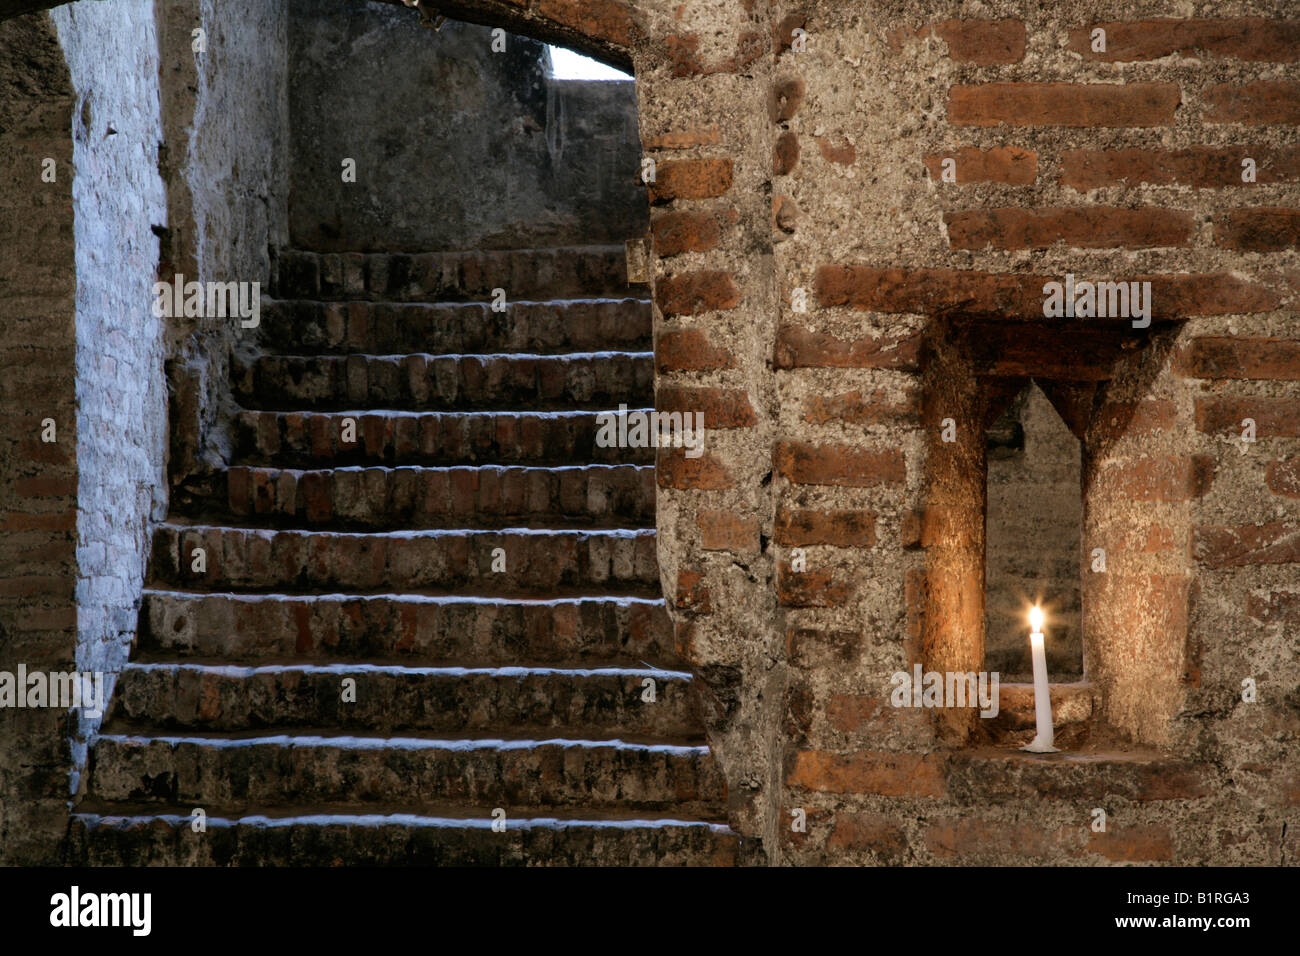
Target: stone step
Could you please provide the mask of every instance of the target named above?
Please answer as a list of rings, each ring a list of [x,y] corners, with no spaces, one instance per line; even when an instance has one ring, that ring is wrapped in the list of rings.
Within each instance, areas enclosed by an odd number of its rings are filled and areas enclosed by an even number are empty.
[[[530,250],[473,251],[430,253],[325,253],[288,249],[279,251],[273,293],[282,299],[370,299],[404,301],[491,301],[494,289],[504,289],[507,301],[561,299],[595,296],[648,296],[646,286],[627,283],[625,249],[620,245],[592,245]]]
[[[610,408],[623,403],[645,407],[653,404],[653,352],[598,352],[555,355],[431,355],[265,356],[233,362],[231,371],[234,394],[245,407],[288,410],[409,409],[526,409],[534,411],[553,409]]]
[[[410,814],[248,816],[208,814],[205,834],[192,832],[192,816],[144,814],[120,817],[78,812],[72,818],[68,843],[68,864],[92,866],[296,866],[313,865],[464,866],[730,866],[741,862],[741,840],[723,824],[674,819],[506,818],[504,832],[493,832],[490,815],[472,818],[415,816]]]
[[[485,302],[452,303],[291,300],[263,300],[259,330],[261,344],[266,351],[293,354],[336,353],[540,353],[597,351],[605,349],[648,351],[653,347],[651,306],[649,300],[632,298],[508,302],[504,311],[495,311]]]
[[[557,739],[538,740],[446,739],[423,737],[271,736],[267,737],[145,736],[103,734],[92,748],[87,793],[93,800],[134,801],[177,807],[222,807],[240,810],[357,803],[416,812],[438,801],[456,801],[480,808],[485,817],[497,806],[523,816],[535,808],[615,808],[626,811],[667,811],[700,820],[725,804],[724,784],[707,746]]]
[[[344,660],[399,661],[430,665],[493,666],[521,665],[628,666],[643,662],[656,667],[675,667],[682,663],[674,647],[673,627],[663,600],[632,597],[600,597],[531,601],[391,595],[359,596],[353,595],[211,594],[146,589],[141,608],[137,654],[157,661],[191,656],[242,661]]]
[[[239,519],[259,518],[274,523],[372,529],[503,526],[508,524],[549,525],[578,522],[631,527],[655,524],[655,472],[653,466],[596,465],[547,468],[496,466],[471,467],[351,467],[306,471],[236,466],[227,470],[227,512]]]
[[[703,725],[695,709],[688,673],[644,668],[561,669],[553,668],[438,668],[357,664],[240,666],[184,663],[128,663],[119,674],[107,731],[141,734],[156,731],[237,732],[325,726],[372,736],[409,732],[479,736],[490,733],[586,739],[655,738],[703,742]],[[344,700],[344,680],[352,679],[350,700]],[[654,701],[642,700],[653,690]]]
[[[619,591],[649,595],[660,585],[653,529],[569,531],[514,529],[498,531],[431,530],[363,533],[258,529],[211,525],[183,525],[168,521],[159,526],[154,537],[151,567],[152,582],[197,589],[300,591],[329,589],[355,591],[419,590],[507,595],[542,592],[547,596],[563,596],[564,591]],[[195,572],[195,549],[203,550],[204,571]],[[493,563],[504,557],[504,570],[493,571]]]
[[[526,412],[363,412],[359,414],[242,410],[234,422],[234,460],[251,465],[312,468],[370,464],[429,466],[486,463],[567,464],[581,462],[633,464],[654,464],[655,448],[600,447],[596,440],[601,425],[593,411]],[[343,443],[343,418],[355,418],[355,442]],[[650,412],[649,408],[630,410]]]

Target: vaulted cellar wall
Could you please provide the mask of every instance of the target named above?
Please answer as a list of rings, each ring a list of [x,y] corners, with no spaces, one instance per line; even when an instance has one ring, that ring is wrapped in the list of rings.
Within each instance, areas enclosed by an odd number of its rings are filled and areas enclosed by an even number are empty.
[[[609,242],[620,243],[646,232],[645,187],[640,183],[635,90],[629,81],[554,81],[546,69],[543,43],[505,32],[496,45],[489,27],[449,20],[436,30],[421,27],[414,11],[387,4],[329,0],[292,0],[290,5],[291,239],[296,246],[324,251],[425,251],[522,248]],[[355,163],[355,182],[343,180],[344,159]]]

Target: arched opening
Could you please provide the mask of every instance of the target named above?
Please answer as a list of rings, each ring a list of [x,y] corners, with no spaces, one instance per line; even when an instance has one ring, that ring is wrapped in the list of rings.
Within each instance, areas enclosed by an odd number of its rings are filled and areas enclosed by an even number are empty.
[[[935,322],[926,351],[925,415],[930,427],[919,544],[925,553],[918,652],[925,669],[941,672],[999,671],[1002,705],[996,719],[981,721],[971,709],[940,709],[934,717],[945,738],[958,743],[981,741],[1016,747],[1033,737],[1033,695],[1030,681],[1028,610],[1039,599],[1049,614],[1045,644],[1058,744],[1067,748],[1126,738],[1159,743],[1168,731],[1186,633],[1187,580],[1173,543],[1184,530],[1188,503],[1202,493],[1207,479],[1193,458],[1152,455],[1145,446],[1175,418],[1171,406],[1148,396],[1149,378],[1166,358],[1170,338],[1167,320],[1141,332],[1122,324],[1015,321],[958,315]],[[1160,439],[1175,450],[1172,430]]]
[[[1005,682],[1031,682],[1032,670],[1026,633],[1027,608],[1039,604],[1046,612],[1051,641],[1045,642],[1049,675],[1054,682],[1074,682],[1082,678],[1081,555],[1082,500],[1081,479],[1081,445],[1040,387],[1031,381],[1007,405],[988,431],[986,539],[985,669],[998,672]]]

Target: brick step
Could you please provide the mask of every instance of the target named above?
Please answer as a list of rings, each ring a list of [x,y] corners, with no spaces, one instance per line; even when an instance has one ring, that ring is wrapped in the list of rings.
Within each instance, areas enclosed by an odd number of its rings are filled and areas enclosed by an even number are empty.
[[[128,663],[119,676],[106,732],[139,734],[160,731],[232,732],[327,727],[374,736],[410,731],[478,735],[498,733],[536,737],[556,736],[583,739],[656,738],[703,742],[703,725],[695,711],[688,673],[653,669],[439,668],[354,664],[243,667],[184,663]],[[354,680],[352,701],[343,700],[343,680]],[[645,681],[653,681],[655,701],[644,702]]]
[[[550,807],[614,808],[643,811],[668,811],[698,820],[717,813],[724,802],[724,784],[707,747],[561,739],[543,740],[456,740],[422,737],[273,736],[269,737],[143,737],[105,734],[98,737],[92,750],[87,791],[93,800],[138,801],[185,808],[216,806],[240,809],[358,803],[417,812],[433,801],[456,801],[483,806],[485,816],[495,807],[519,810]]]
[[[620,245],[592,245],[530,250],[471,251],[430,253],[323,253],[285,248],[278,253],[273,294],[282,299],[370,299],[404,301],[443,301],[490,300],[495,288],[504,288],[507,300],[538,300],[601,296],[647,296],[646,286],[627,283],[625,249]]]
[[[598,352],[555,355],[434,355],[264,356],[232,362],[232,383],[235,396],[245,407],[283,410],[414,409],[527,409],[533,411],[553,409],[610,408],[621,404],[645,406],[653,404],[653,352]]]
[[[154,536],[151,569],[153,583],[208,589],[293,591],[330,589],[356,591],[419,590],[507,595],[541,591],[557,598],[566,589],[639,591],[649,597],[659,581],[653,529],[572,531],[513,529],[501,531],[429,530],[364,533],[258,529],[210,525],[183,525],[169,521],[159,526]],[[193,571],[193,551],[203,548],[207,567],[201,573]],[[494,550],[504,549],[505,571],[493,571]]]
[[[357,441],[345,444],[341,438],[345,413],[326,413],[243,410],[236,419],[234,430],[234,460],[251,465],[307,468],[346,465],[451,465],[487,463],[569,464],[583,462],[610,464],[654,464],[655,448],[634,448],[602,447],[595,441],[600,428],[595,411],[519,412],[364,412],[354,415]],[[651,408],[629,410],[650,412]]]
[[[627,666],[643,662],[658,667],[675,667],[682,663],[674,647],[673,628],[662,599],[603,597],[533,601],[426,597],[415,595],[350,596],[346,595],[301,596],[248,594],[207,594],[146,589],[142,605],[136,659],[164,660],[190,656],[263,662],[304,660],[325,661],[368,660],[468,666],[546,665]]]
[[[295,354],[332,353],[540,353],[597,351],[605,349],[648,351],[653,349],[651,304],[648,300],[632,298],[508,302],[504,311],[497,312],[484,302],[454,303],[281,300],[263,300],[259,338],[265,351]]]
[[[1037,799],[1056,799],[1094,801],[1117,798],[1137,802],[1198,799],[1210,795],[1213,782],[1205,780],[1196,766],[1180,759],[1153,751],[1105,749],[1078,750],[1046,755],[1031,754],[1012,749],[989,747],[955,751],[947,758],[947,792],[960,804],[982,806],[1021,801],[1031,794]]]
[[[652,465],[590,465],[547,468],[487,466],[471,467],[349,467],[309,471],[235,466],[227,470],[227,513],[240,520],[256,518],[268,522],[312,526],[328,524],[338,528],[376,529],[503,526],[517,524],[558,526],[563,523],[603,524],[622,527],[653,526],[655,513],[655,471]]]
[[[435,817],[404,814],[248,816],[208,814],[205,834],[192,833],[192,816],[160,815],[110,816],[76,812],[70,826],[67,862],[72,865],[107,866],[166,865],[170,866],[365,865],[404,866],[728,866],[740,863],[741,843],[737,835],[722,824],[674,819],[507,818],[504,832],[493,832],[491,816]]]

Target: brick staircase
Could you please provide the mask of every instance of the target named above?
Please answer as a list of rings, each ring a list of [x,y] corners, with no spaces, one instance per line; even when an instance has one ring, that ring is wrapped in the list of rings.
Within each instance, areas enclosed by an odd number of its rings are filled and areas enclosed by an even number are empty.
[[[531,251],[413,255],[281,253],[273,303],[263,311],[259,347],[233,361],[233,393],[239,405],[223,500],[199,502],[157,528],[135,653],[118,682],[70,831],[70,858],[94,864],[724,864],[736,862],[740,841],[724,824],[725,790],[706,743],[690,676],[681,669],[660,591],[655,548],[653,451],[596,448],[597,411],[653,404],[651,308],[643,290],[629,292],[618,246]],[[505,313],[485,305],[497,285],[512,292]],[[206,812],[206,833],[190,826],[196,807]],[[492,829],[497,808],[505,812],[505,832]],[[194,571],[195,548],[205,552],[204,570]]]

